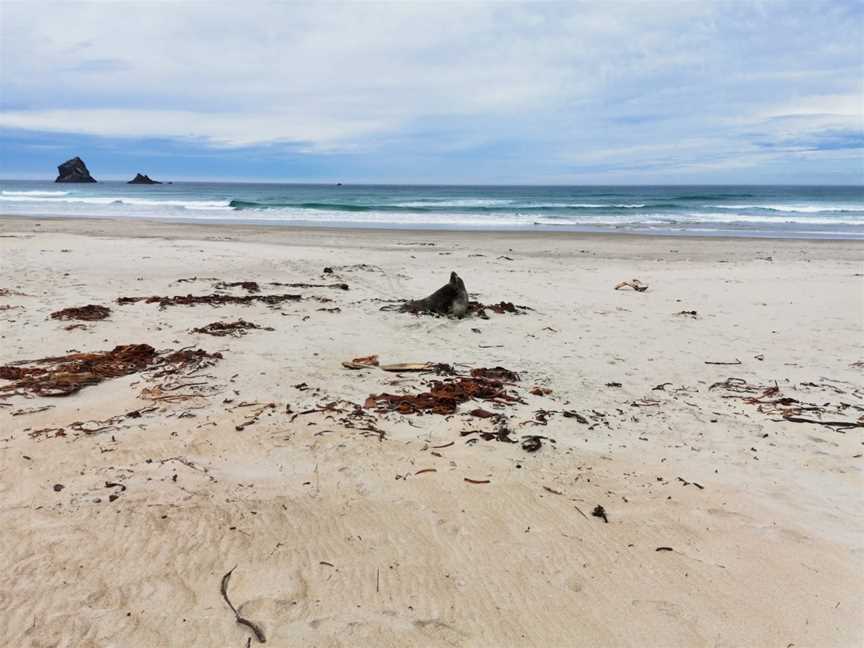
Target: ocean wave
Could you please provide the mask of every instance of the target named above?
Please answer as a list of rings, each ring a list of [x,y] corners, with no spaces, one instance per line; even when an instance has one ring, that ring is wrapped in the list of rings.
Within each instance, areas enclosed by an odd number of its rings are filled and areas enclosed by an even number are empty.
[[[734,193],[720,193],[712,194],[684,194],[672,197],[673,200],[716,200],[731,199],[750,198],[754,197],[754,194],[748,193],[732,194]]]
[[[565,202],[539,203],[489,200],[433,202],[429,201],[404,202],[389,204],[367,204],[345,203],[311,202],[261,202],[235,199],[228,203],[230,207],[237,209],[281,209],[290,208],[316,210],[328,210],[354,212],[376,211],[399,212],[421,212],[432,213],[440,211],[469,213],[480,212],[548,211],[553,210],[586,209],[611,209],[676,208],[675,204],[666,204],[648,205],[644,203],[571,203]]]
[[[15,202],[30,202],[56,204],[83,204],[107,206],[112,205],[120,205],[150,207],[168,207],[188,209],[193,210],[230,209],[229,201],[187,200],[160,200],[136,198],[121,196],[71,196],[66,192],[58,192],[64,196],[47,196],[48,192],[20,192],[11,196],[4,190],[0,196],[0,201]]]
[[[708,205],[707,208],[761,210],[788,213],[845,213],[864,212],[864,204],[843,204],[823,205],[797,204],[743,204],[731,205],[721,204],[719,205]]]
[[[65,191],[23,191],[1,190],[0,195],[5,196],[15,196],[19,197],[34,196],[43,196],[47,197],[68,195],[69,192]]]

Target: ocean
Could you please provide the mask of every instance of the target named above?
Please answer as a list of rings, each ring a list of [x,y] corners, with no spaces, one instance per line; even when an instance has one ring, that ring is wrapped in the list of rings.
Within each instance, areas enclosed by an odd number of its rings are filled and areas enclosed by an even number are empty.
[[[274,224],[322,227],[339,227],[524,231],[589,231],[681,235],[848,239],[864,239],[864,186],[421,186],[219,183],[180,182],[158,185],[134,185],[108,181],[95,184],[56,184],[52,182],[0,180],[0,214],[20,216],[153,218],[174,221]]]

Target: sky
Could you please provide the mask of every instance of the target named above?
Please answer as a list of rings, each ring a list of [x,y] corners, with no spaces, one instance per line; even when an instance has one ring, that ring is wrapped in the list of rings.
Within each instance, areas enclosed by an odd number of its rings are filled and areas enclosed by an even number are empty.
[[[864,184],[864,2],[801,0],[490,2],[315,3],[259,2],[1,2],[0,7],[0,178],[54,178],[58,163],[79,154],[98,179],[128,179],[139,171],[164,180],[497,184]]]

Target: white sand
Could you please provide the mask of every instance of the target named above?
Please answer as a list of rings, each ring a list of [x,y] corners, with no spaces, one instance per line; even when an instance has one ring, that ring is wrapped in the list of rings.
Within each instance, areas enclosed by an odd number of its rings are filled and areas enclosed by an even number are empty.
[[[332,231],[178,225],[129,221],[42,221],[0,218],[0,288],[22,293],[1,297],[0,329],[0,364],[133,343],[176,349],[191,345],[225,355],[198,379],[210,396],[177,403],[157,402],[159,409],[92,435],[74,431],[70,423],[104,419],[155,404],[138,396],[148,383],[140,374],[109,380],[64,398],[0,398],[0,636],[6,646],[245,646],[252,632],[236,622],[218,591],[221,577],[236,564],[229,595],[243,616],[259,624],[274,646],[860,646],[864,640],[864,507],[862,503],[862,428],[841,433],[820,425],[786,422],[709,385],[735,376],[809,403],[847,403],[842,419],[855,421],[864,411],[863,329],[862,243],[604,236]],[[338,399],[360,404],[372,393],[419,390],[431,376],[342,369],[341,361],[371,354],[386,362],[433,361],[476,367],[500,365],[521,372],[524,404],[506,409],[515,440],[534,433],[555,439],[531,455],[517,445],[484,440],[469,445],[459,431],[492,427],[466,413],[490,403],[464,404],[455,417],[380,415],[383,442],[324,414],[290,415]],[[445,282],[452,268],[482,302],[514,301],[535,311],[459,321],[379,311],[383,299],[425,296]],[[264,293],[293,292],[335,300],[217,308],[114,303],[116,297],[213,293],[213,281],[176,282],[192,277],[259,281]],[[51,311],[93,303],[112,307],[110,319],[67,332]],[[192,327],[240,318],[276,329],[225,339],[190,333]],[[351,290],[271,288],[265,282],[320,282],[347,281]],[[235,429],[256,408],[243,402],[277,405],[240,432]],[[617,282],[637,277],[650,286],[646,293],[612,289]],[[591,428],[561,415],[571,409],[599,423]],[[552,410],[546,426],[530,424],[538,409]],[[608,513],[608,524],[589,514],[600,503]],[[528,394],[534,384],[551,388],[549,397]],[[13,416],[13,412],[46,405],[47,411]],[[32,431],[62,426],[63,437]],[[698,320],[676,314],[682,310],[698,310]]]

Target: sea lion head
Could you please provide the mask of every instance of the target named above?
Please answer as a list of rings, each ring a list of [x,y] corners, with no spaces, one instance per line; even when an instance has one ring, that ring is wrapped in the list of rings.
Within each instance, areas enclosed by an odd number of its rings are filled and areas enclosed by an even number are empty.
[[[463,281],[455,272],[451,272],[449,284],[450,288],[455,292],[450,308],[450,314],[460,318],[467,314],[469,299],[468,294]]]

